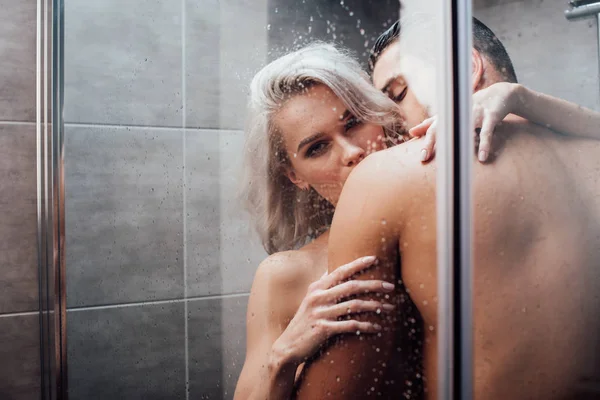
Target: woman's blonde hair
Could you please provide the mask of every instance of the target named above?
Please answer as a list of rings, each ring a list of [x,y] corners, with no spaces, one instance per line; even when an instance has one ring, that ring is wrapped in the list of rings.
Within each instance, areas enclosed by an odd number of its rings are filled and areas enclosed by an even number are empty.
[[[251,83],[246,134],[243,177],[241,192],[241,198],[253,219],[264,248],[269,254],[298,248],[330,227],[334,207],[312,189],[304,191],[295,186],[289,179],[286,173],[291,166],[288,155],[284,148],[281,133],[273,123],[273,118],[289,98],[304,92],[314,85],[324,84],[342,101],[352,115],[362,121],[382,125],[388,145],[397,142],[400,137],[401,121],[396,104],[386,96],[372,86],[367,75],[356,60],[346,51],[329,44],[317,42],[273,61],[256,74]]]

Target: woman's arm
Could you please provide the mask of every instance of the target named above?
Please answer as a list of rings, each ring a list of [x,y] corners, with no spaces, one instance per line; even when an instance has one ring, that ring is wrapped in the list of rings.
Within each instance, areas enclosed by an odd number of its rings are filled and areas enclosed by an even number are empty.
[[[515,103],[511,112],[530,121],[547,127],[559,133],[571,136],[600,139],[600,113],[573,103],[541,93],[537,92],[518,84],[514,84],[515,99]]]
[[[364,301],[350,298],[360,293],[390,293],[394,286],[380,280],[354,281],[349,279],[369,268],[375,261],[374,257],[361,258],[341,267],[334,273],[322,277],[310,285],[297,311],[288,310],[296,297],[293,287],[297,283],[298,269],[307,267],[290,261],[290,257],[270,256],[259,268],[251,292],[247,315],[247,356],[234,396],[235,400],[268,399],[286,400],[291,397],[298,367],[316,352],[331,336],[360,330],[366,334],[379,332],[381,327],[376,324],[356,320],[354,315],[358,313],[371,312],[381,313],[381,317],[394,310],[394,306],[378,301]]]
[[[473,115],[474,127],[480,129],[479,136],[480,140],[478,152],[479,161],[486,161],[491,150],[491,141],[495,127],[509,114],[515,114],[532,122],[549,128],[558,133],[570,136],[600,139],[600,113],[594,111],[570,102],[531,90],[522,85],[504,82],[498,82],[473,94]],[[429,161],[433,157],[436,138],[437,122],[437,117],[431,117],[411,129],[410,134],[415,137],[426,136],[424,143],[422,161]]]
[[[281,302],[271,301],[270,275],[268,270],[276,260],[271,257],[261,264],[258,268],[249,299],[246,322],[247,332],[247,348],[245,362],[237,384],[234,399],[238,400],[265,399],[289,399],[294,383],[296,366],[286,361],[273,345],[283,330],[277,326],[276,320],[280,319],[283,311]]]

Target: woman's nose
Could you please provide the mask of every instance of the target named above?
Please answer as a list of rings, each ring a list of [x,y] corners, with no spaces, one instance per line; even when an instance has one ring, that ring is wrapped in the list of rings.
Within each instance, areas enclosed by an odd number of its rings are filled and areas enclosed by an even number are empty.
[[[366,151],[362,147],[348,141],[344,143],[343,154],[343,162],[345,166],[354,166],[360,162],[366,155]]]

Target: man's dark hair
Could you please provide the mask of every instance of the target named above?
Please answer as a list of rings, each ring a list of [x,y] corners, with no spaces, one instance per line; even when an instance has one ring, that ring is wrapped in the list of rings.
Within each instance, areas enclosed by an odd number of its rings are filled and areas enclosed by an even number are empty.
[[[517,82],[517,77],[511,60],[504,46],[494,33],[484,24],[476,18],[473,18],[473,47],[493,64],[497,71],[501,74],[505,81],[515,83]],[[374,45],[370,53],[368,65],[369,65],[369,72],[372,73],[375,65],[382,52],[392,43],[399,39],[400,33],[400,21],[396,21],[389,29],[379,36]]]
[[[373,46],[370,52],[369,60],[368,61],[369,73],[373,72],[375,64],[381,54],[390,44],[394,42],[399,38],[400,30],[400,22],[398,19],[394,24],[378,37]]]
[[[487,26],[477,19],[473,17],[473,46],[476,50],[487,58],[494,65],[496,69],[507,82],[517,83],[517,77],[511,60],[504,46],[496,35]]]

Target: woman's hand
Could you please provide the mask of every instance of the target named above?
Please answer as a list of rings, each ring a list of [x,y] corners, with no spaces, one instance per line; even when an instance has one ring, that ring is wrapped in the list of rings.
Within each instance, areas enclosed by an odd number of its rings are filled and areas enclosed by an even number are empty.
[[[394,305],[378,301],[368,301],[348,298],[356,295],[368,293],[388,293],[394,290],[393,284],[379,280],[350,280],[354,275],[368,269],[375,261],[375,257],[370,256],[358,259],[337,269],[329,275],[325,275],[310,285],[307,293],[294,317],[282,334],[273,345],[272,352],[276,358],[275,363],[299,365],[315,353],[326,340],[332,336],[345,333],[378,333],[381,329],[380,325],[353,319],[354,314],[367,312],[382,313],[394,310]]]
[[[500,124],[509,113],[514,113],[518,103],[518,90],[520,85],[506,82],[500,82],[492,85],[473,94],[473,124],[476,131],[480,128],[479,137],[480,139],[478,153],[478,158],[480,162],[485,162],[488,158],[491,147],[491,140],[496,126]],[[410,129],[409,134],[414,137],[418,137],[425,136],[425,140],[421,160],[425,162],[433,158],[435,146],[437,129],[437,115],[425,120],[420,124]]]

